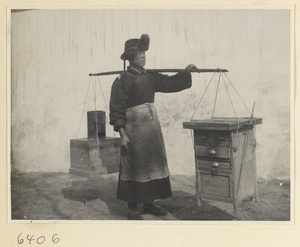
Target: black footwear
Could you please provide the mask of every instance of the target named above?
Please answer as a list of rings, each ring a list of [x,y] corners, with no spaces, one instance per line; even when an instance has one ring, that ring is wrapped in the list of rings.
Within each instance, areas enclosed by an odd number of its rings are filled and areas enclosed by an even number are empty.
[[[142,220],[142,217],[139,211],[135,210],[130,210],[128,213],[128,219],[131,220]]]
[[[144,208],[143,213],[146,214],[150,214],[160,216],[164,216],[168,214],[167,210],[164,209],[154,204],[148,204],[144,206]]]

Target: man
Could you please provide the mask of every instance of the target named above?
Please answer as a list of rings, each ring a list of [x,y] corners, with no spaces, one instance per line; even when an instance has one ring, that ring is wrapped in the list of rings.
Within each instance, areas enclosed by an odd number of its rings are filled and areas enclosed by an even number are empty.
[[[138,220],[142,219],[138,206],[138,204],[143,204],[143,209],[142,213],[149,213],[155,215],[166,215],[168,211],[154,204],[155,199],[165,199],[172,195],[169,177],[169,173],[163,137],[159,120],[154,105],[155,92],[163,92],[165,93],[178,92],[191,87],[191,75],[189,71],[196,67],[193,65],[188,65],[185,71],[179,73],[173,76],[147,72],[144,68],[146,61],[146,57],[145,53],[149,47],[150,40],[148,34],[143,34],[140,39],[131,39],[125,42],[125,49],[121,57],[124,62],[128,60],[130,65],[114,82],[111,89],[110,112],[110,124],[114,126],[114,130],[120,133],[121,141],[121,157],[120,174],[118,184],[117,198],[127,202],[129,208],[128,219],[134,220]]]

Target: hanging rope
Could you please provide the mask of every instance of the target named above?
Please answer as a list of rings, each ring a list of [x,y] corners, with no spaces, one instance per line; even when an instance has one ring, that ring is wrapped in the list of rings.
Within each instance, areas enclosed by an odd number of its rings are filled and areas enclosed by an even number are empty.
[[[91,83],[91,79],[90,77],[89,85],[87,90],[86,97],[84,102],[84,106],[83,108],[80,122],[77,134],[77,140],[79,136],[79,132],[81,127],[82,121],[86,106],[87,98],[88,98],[88,94]]]
[[[200,105],[209,87],[210,86],[213,79],[216,73],[216,71],[212,76],[202,96],[191,118],[191,120],[192,120]],[[194,138],[192,129],[190,129],[190,133],[192,142],[193,148],[195,148]]]
[[[79,133],[80,131],[83,118],[86,108],[87,101],[91,85],[93,82],[93,99],[94,103],[95,121],[95,139],[97,143],[97,149],[99,144],[98,135],[99,130],[98,127],[97,108],[97,83],[98,82],[99,87],[103,98],[106,110],[108,113],[108,108],[104,94],[99,78],[97,76],[97,80],[96,82],[96,78],[94,77],[90,77],[90,79],[84,103],[84,106],[82,111],[81,118],[77,134],[77,138],[79,137]],[[106,117],[106,123],[107,121],[107,115]],[[93,80],[92,82],[92,78],[94,78]]]
[[[220,71],[219,76],[217,87],[215,98],[213,111],[212,114],[212,118],[213,118],[216,105],[217,98],[219,89],[220,81],[221,72]]]
[[[228,87],[226,84],[225,79],[223,75],[224,73],[221,71],[218,72],[220,73],[219,75],[216,93],[214,101],[214,105],[212,115],[212,119],[214,116],[218,95],[221,77],[222,75],[222,79],[224,83],[226,90],[230,100],[230,102],[236,118],[238,118],[237,115],[236,110],[233,103],[232,99],[229,92]],[[200,105],[211,83],[214,77],[216,72],[215,72],[211,78],[211,79],[202,96],[191,118],[191,120],[192,120]],[[225,72],[225,75],[228,81],[233,88],[236,93],[243,104],[250,114],[251,114],[251,112],[238,92],[229,78]],[[238,125],[239,127],[239,123],[238,121]]]
[[[105,96],[102,88],[101,85],[99,77],[97,77],[98,84],[102,95],[105,107],[106,112],[108,113],[109,112],[108,105],[107,105]],[[108,118],[106,115],[105,123],[107,123]]]
[[[224,78],[223,73],[221,74],[223,75],[221,75],[226,89],[231,105],[234,112],[234,114],[237,119],[237,126],[238,124],[237,128],[237,132],[238,134],[240,122],[239,121],[237,114],[235,110],[234,103],[233,105],[232,99],[230,95],[229,91]]]
[[[193,114],[190,120],[192,120],[194,116],[198,109],[198,108],[200,105],[209,87],[216,73],[216,71],[211,78],[211,79],[202,96]]]
[[[101,85],[99,77],[97,75],[97,79],[100,90],[102,95],[106,110],[107,114],[109,112],[108,105],[106,102],[106,99],[104,94],[103,89]],[[115,147],[119,146],[117,144],[117,142],[116,133],[117,132],[113,131],[114,140],[115,144]],[[117,157],[119,156],[118,150],[119,149],[115,148],[115,152]],[[108,120],[108,116],[106,114],[105,125],[108,121],[106,120]]]
[[[96,126],[95,137],[97,148],[97,150],[99,145],[98,132],[99,132],[98,129],[98,124],[97,109],[97,103],[96,88],[96,79],[94,79],[94,101],[95,117],[95,124]]]
[[[227,92],[227,94],[229,98],[233,111],[236,118],[237,118],[237,114],[235,110],[234,103],[233,105],[232,99],[227,86],[223,76],[223,74],[220,76],[222,76],[223,82],[225,86],[225,88]]]
[[[240,99],[243,103],[246,108],[251,115],[251,112],[247,106],[238,92],[231,81],[230,80],[226,74],[225,75],[226,77],[235,91],[239,97]]]
[[[239,173],[239,177],[237,187],[237,195],[239,194],[240,184],[242,172],[245,161],[246,153],[247,146],[250,129],[246,132],[246,134],[245,135],[243,149],[241,163],[241,165]],[[250,124],[251,126],[254,111],[255,103],[256,102],[254,102],[251,114],[250,120]],[[254,139],[255,141],[255,136]]]

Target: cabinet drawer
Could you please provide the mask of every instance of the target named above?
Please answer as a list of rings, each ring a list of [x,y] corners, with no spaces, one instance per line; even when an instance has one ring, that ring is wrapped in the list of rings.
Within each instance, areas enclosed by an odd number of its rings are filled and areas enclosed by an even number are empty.
[[[212,143],[216,145],[229,145],[229,133],[227,132],[213,131],[212,134]]]
[[[200,194],[204,194],[214,196],[216,196],[228,198],[232,198],[231,178],[230,175],[212,175],[208,173],[200,172],[199,177],[200,175]]]
[[[210,131],[194,130],[194,137],[195,145],[199,145],[204,146],[208,145],[213,146],[225,146],[229,147],[230,145],[230,134],[229,132],[221,131]]]
[[[215,147],[207,146],[195,146],[195,155],[198,156],[209,157],[220,158],[229,159],[230,157],[230,148],[226,147],[219,147],[213,146]]]
[[[195,145],[209,145],[211,142],[211,132],[209,131],[194,130],[194,139]]]
[[[197,162],[197,168],[201,170],[215,171],[228,172],[231,170],[231,166],[229,162],[228,162],[210,161],[198,159]]]

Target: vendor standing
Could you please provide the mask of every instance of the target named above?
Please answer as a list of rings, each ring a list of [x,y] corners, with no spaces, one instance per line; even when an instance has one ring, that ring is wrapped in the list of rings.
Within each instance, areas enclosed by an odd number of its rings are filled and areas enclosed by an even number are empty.
[[[154,105],[155,92],[161,92],[165,93],[178,92],[191,87],[192,82],[191,77],[190,70],[197,67],[193,65],[188,65],[186,69],[173,76],[164,75],[159,73],[147,72],[144,68],[146,60],[145,51],[148,50],[150,40],[148,34],[143,34],[140,39],[131,39],[125,42],[125,50],[121,57],[124,62],[128,60],[130,64],[127,69],[117,77],[112,86],[110,104],[110,124],[114,126],[114,131],[119,132],[121,139],[121,157],[120,174],[118,184],[117,198],[127,202],[129,210],[128,219],[137,220],[142,219],[138,208],[138,204],[143,204],[143,213],[149,213],[155,215],[166,215],[168,211],[154,204],[155,199],[164,199],[172,196],[169,175],[169,171],[167,163],[166,153],[160,123]]]

